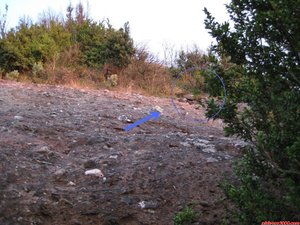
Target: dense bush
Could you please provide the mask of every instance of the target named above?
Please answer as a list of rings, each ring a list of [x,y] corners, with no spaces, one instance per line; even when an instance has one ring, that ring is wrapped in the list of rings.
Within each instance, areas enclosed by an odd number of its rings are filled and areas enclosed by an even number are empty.
[[[34,25],[28,26],[25,24],[20,24],[20,26],[16,28],[11,30],[7,33],[6,37],[0,40],[0,66],[7,71],[17,70],[22,71],[27,71],[31,70],[34,64],[40,61],[43,62],[50,60],[57,54],[70,45],[70,35],[64,29],[62,24],[54,24],[54,22],[49,30],[44,26],[36,24]]]
[[[300,3],[296,0],[290,1],[268,0],[264,1],[250,0],[233,0],[227,7],[234,27],[227,22],[221,24],[215,21],[211,14],[205,9],[207,17],[205,21],[206,28],[210,30],[211,35],[216,38],[218,44],[212,49],[218,54],[217,59],[218,63],[223,56],[230,57],[231,66],[227,68],[220,63],[214,67],[225,77],[228,95],[228,103],[221,116],[227,124],[226,133],[231,135],[236,134],[252,144],[244,150],[244,157],[236,166],[236,173],[240,179],[238,185],[228,182],[223,185],[228,197],[235,202],[238,209],[236,215],[240,224],[258,224],[264,221],[299,221],[300,203],[300,83],[299,75],[300,69],[300,37],[299,26],[300,22],[299,11]],[[213,86],[212,82],[210,91],[218,92],[217,85]],[[243,103],[246,107],[242,110],[238,110],[238,103]],[[214,112],[214,104],[211,104],[210,114]]]
[[[20,20],[19,26],[2,35],[0,39],[0,67],[6,72],[17,70],[29,74],[35,74],[35,72],[29,73],[38,62],[45,64],[53,63],[53,71],[60,61],[65,61],[64,57],[75,52],[75,58],[72,62],[68,61],[66,65],[60,65],[65,67],[88,66],[86,67],[101,69],[107,64],[120,68],[127,67],[134,52],[133,42],[130,36],[128,23],[118,30],[114,29],[107,21],[96,22],[88,18],[80,2],[76,7],[75,12],[71,4],[67,10],[67,19],[61,19],[57,16],[48,14],[38,22],[34,24],[28,23],[24,20]]]
[[[168,68],[163,65],[154,55],[150,53],[145,45],[140,45],[135,47],[135,53],[131,58],[131,62],[125,69],[121,71],[119,78],[119,84],[128,90],[134,89],[137,91],[141,91],[145,94],[156,95],[160,96],[163,95],[169,95],[171,91],[170,86],[171,82],[170,75]]]

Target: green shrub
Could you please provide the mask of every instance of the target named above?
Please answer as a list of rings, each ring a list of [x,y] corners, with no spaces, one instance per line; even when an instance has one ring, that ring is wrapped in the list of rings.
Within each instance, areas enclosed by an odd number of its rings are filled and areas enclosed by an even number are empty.
[[[186,225],[190,224],[195,221],[195,220],[198,216],[196,212],[195,213],[191,207],[186,207],[180,212],[175,215],[174,221],[174,225]]]
[[[6,77],[8,80],[17,81],[19,77],[19,72],[16,70],[13,71],[6,74]]]
[[[227,6],[234,28],[231,28],[229,22],[219,24],[205,8],[207,18],[204,23],[218,43],[212,48],[216,56],[211,69],[218,72],[225,80],[228,96],[227,103],[220,116],[226,123],[225,132],[230,135],[236,135],[252,144],[243,151],[244,155],[235,168],[235,172],[238,178],[238,182],[228,182],[223,186],[226,194],[236,205],[235,215],[240,224],[258,224],[264,221],[298,221],[300,217],[300,111],[299,103],[300,99],[300,82],[299,78],[300,70],[299,42],[300,38],[299,26],[300,18],[291,15],[296,15],[299,7],[299,1],[294,0],[287,2],[278,0],[270,1],[242,0],[238,1],[234,0]],[[220,87],[213,80],[208,83],[208,89],[213,95],[218,94]],[[211,101],[208,113],[212,114],[219,108]],[[232,65],[228,67],[221,61],[225,58],[229,58]],[[237,110],[239,102],[248,106],[242,111]]]
[[[7,72],[16,70],[30,74],[37,75],[34,67],[36,62],[40,62],[44,64],[53,63],[53,71],[56,65],[55,62],[59,59],[61,55],[76,53],[74,63],[69,63],[70,65],[87,66],[93,69],[102,69],[105,64],[110,64],[119,68],[124,68],[129,64],[131,58],[134,53],[133,41],[130,36],[128,23],[125,23],[124,27],[116,30],[107,22],[106,26],[103,22],[95,22],[83,14],[83,7],[80,2],[78,6],[82,10],[77,10],[75,15],[72,14],[72,6],[68,7],[68,15],[67,20],[63,20],[47,18],[43,18],[42,22],[33,24],[25,22],[21,20],[19,26],[11,30],[0,38],[0,67]],[[76,56],[81,56],[79,61]],[[68,55],[71,59],[73,55]]]

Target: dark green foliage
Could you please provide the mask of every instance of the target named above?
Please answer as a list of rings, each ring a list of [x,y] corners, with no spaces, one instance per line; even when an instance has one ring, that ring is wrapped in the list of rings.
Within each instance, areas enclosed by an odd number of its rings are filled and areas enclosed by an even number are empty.
[[[192,50],[186,51],[180,51],[176,60],[176,67],[182,70],[182,71],[188,69],[195,67],[201,67],[201,68],[205,67],[209,59],[207,55],[206,55],[196,47]]]
[[[116,31],[112,28],[108,30],[107,34],[107,38],[105,44],[105,51],[104,56],[107,62],[108,63],[121,68],[126,66],[130,63],[130,59],[133,55],[134,53],[133,42],[129,35],[129,24],[125,22],[124,28],[122,28]]]
[[[106,30],[105,26],[101,23],[97,23],[87,20],[89,21],[85,21],[81,24],[74,24],[73,32],[72,34],[74,38],[73,39],[78,43],[83,54],[85,64],[91,67],[98,67],[104,65],[104,64],[106,60],[103,56],[105,41],[105,34]]]
[[[82,65],[76,66],[87,66],[93,68],[101,69],[106,63],[119,68],[122,68],[128,65],[131,57],[134,53],[133,41],[130,36],[128,23],[125,24],[123,29],[115,30],[107,21],[107,25],[103,22],[95,22],[88,18],[81,3],[79,3],[75,9],[70,5],[67,10],[67,17],[65,21],[60,21],[58,16],[48,14],[38,23],[33,24],[27,23],[25,19],[20,21],[20,25],[8,32],[0,38],[0,68],[7,72],[15,70],[22,72],[26,72],[31,71],[34,64],[40,62],[44,63],[53,62],[58,59],[61,54],[74,48],[75,53],[77,45],[82,53],[78,55],[82,58],[75,63],[70,63],[73,65],[81,61]]]
[[[26,71],[30,70],[35,63],[40,61],[43,62],[50,60],[57,54],[70,45],[70,35],[65,30],[62,24],[58,24],[52,23],[52,24],[49,30],[44,26],[38,24],[30,26],[21,25],[14,30],[13,29],[7,33],[6,38],[0,40],[0,66],[7,71],[15,70],[22,71]]]
[[[84,54],[84,61],[88,66],[102,68],[104,64],[110,64],[120,68],[125,67],[129,64],[131,56],[134,54],[134,50],[133,43],[132,39],[130,38],[128,25],[127,22],[122,29],[116,30],[108,23],[108,28],[102,23],[98,24],[90,21],[86,21],[81,25],[76,26],[76,41],[80,44],[82,51]]]
[[[239,186],[228,183],[224,186],[227,196],[235,202],[239,210],[237,214],[240,224],[258,224],[264,221],[275,221],[284,220],[295,221],[300,219],[300,146],[299,142],[300,136],[300,81],[299,77],[300,71],[300,19],[299,14],[300,4],[299,0],[286,1],[272,0],[259,1],[255,0],[233,0],[227,7],[235,28],[230,28],[228,21],[222,24],[217,23],[210,13],[205,9],[207,17],[205,21],[206,28],[210,30],[211,35],[216,38],[218,43],[213,49],[220,56],[218,62],[225,56],[230,57],[232,65],[226,68],[222,63],[217,64],[219,72],[226,81],[228,96],[228,102],[220,117],[224,119],[227,124],[225,131],[231,135],[236,134],[252,144],[245,152],[243,159],[237,165],[236,172],[240,180]],[[218,91],[212,82],[209,86],[210,92],[215,95]],[[214,113],[214,104],[210,103],[210,114]],[[245,108],[237,111],[240,102]]]
[[[184,92],[191,93],[196,96],[206,91],[206,87],[204,81],[204,77],[208,75],[203,69],[207,69],[206,68],[209,62],[209,56],[205,54],[200,50],[196,46],[191,50],[183,51],[183,50],[179,52],[178,56],[175,60],[175,67],[170,67],[170,72],[174,78],[177,78],[177,84]]]
[[[191,224],[197,219],[198,215],[191,207],[186,207],[180,212],[175,215],[174,221],[174,225],[186,225]]]

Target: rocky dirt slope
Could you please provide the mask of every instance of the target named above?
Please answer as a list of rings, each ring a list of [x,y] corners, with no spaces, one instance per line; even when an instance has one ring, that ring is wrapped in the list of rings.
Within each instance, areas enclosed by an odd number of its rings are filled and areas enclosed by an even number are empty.
[[[169,99],[142,96],[137,94],[112,92],[106,90],[92,91],[42,85],[22,84],[0,80],[0,224],[6,225],[27,224],[37,225],[41,224],[78,225],[98,224],[109,225],[127,224],[134,225],[164,225],[173,224],[174,214],[190,203],[200,216],[194,224],[220,224],[225,213],[224,207],[229,207],[219,186],[223,173],[231,174],[231,166],[239,151],[237,147],[243,144],[237,140],[223,137],[220,120],[206,124],[197,123],[177,115]],[[153,106],[158,106],[164,110],[158,121],[152,120],[128,132],[122,130],[125,126],[148,115]],[[195,110],[192,104],[176,102],[179,108],[195,118],[204,118],[202,110]],[[95,175],[84,175],[90,168],[102,171]]]

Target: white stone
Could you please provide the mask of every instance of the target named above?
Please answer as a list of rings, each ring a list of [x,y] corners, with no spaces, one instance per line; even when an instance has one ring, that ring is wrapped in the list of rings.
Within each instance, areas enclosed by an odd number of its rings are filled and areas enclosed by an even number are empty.
[[[202,139],[197,139],[197,142],[208,144],[210,142],[208,140]]]
[[[122,116],[118,116],[118,120],[120,121],[127,122],[133,122],[125,115],[120,115]]]
[[[155,106],[151,109],[151,113],[152,111],[156,111],[162,113],[163,111],[163,109],[159,106]]]
[[[191,147],[191,145],[187,142],[181,142],[179,143],[185,147]]]
[[[212,162],[218,162],[218,160],[212,157],[208,157],[207,160],[207,162],[211,163]]]
[[[92,170],[87,170],[85,173],[85,175],[94,175],[100,177],[104,177],[103,172],[102,174],[101,170],[97,169],[90,169]]]
[[[141,201],[140,203],[139,201],[139,206],[143,209],[144,209],[146,205],[145,202],[146,201]]]
[[[203,147],[203,148],[207,147],[207,144],[195,142],[196,143],[192,143],[196,146],[199,147]]]
[[[14,115],[14,119],[17,120],[22,120],[24,118],[21,116],[16,115],[15,117]]]
[[[74,182],[70,181],[69,183],[68,181],[68,186],[75,186],[76,184]]]
[[[215,153],[216,151],[215,147],[212,145],[207,146],[206,148],[202,149],[203,152],[210,153]]]

